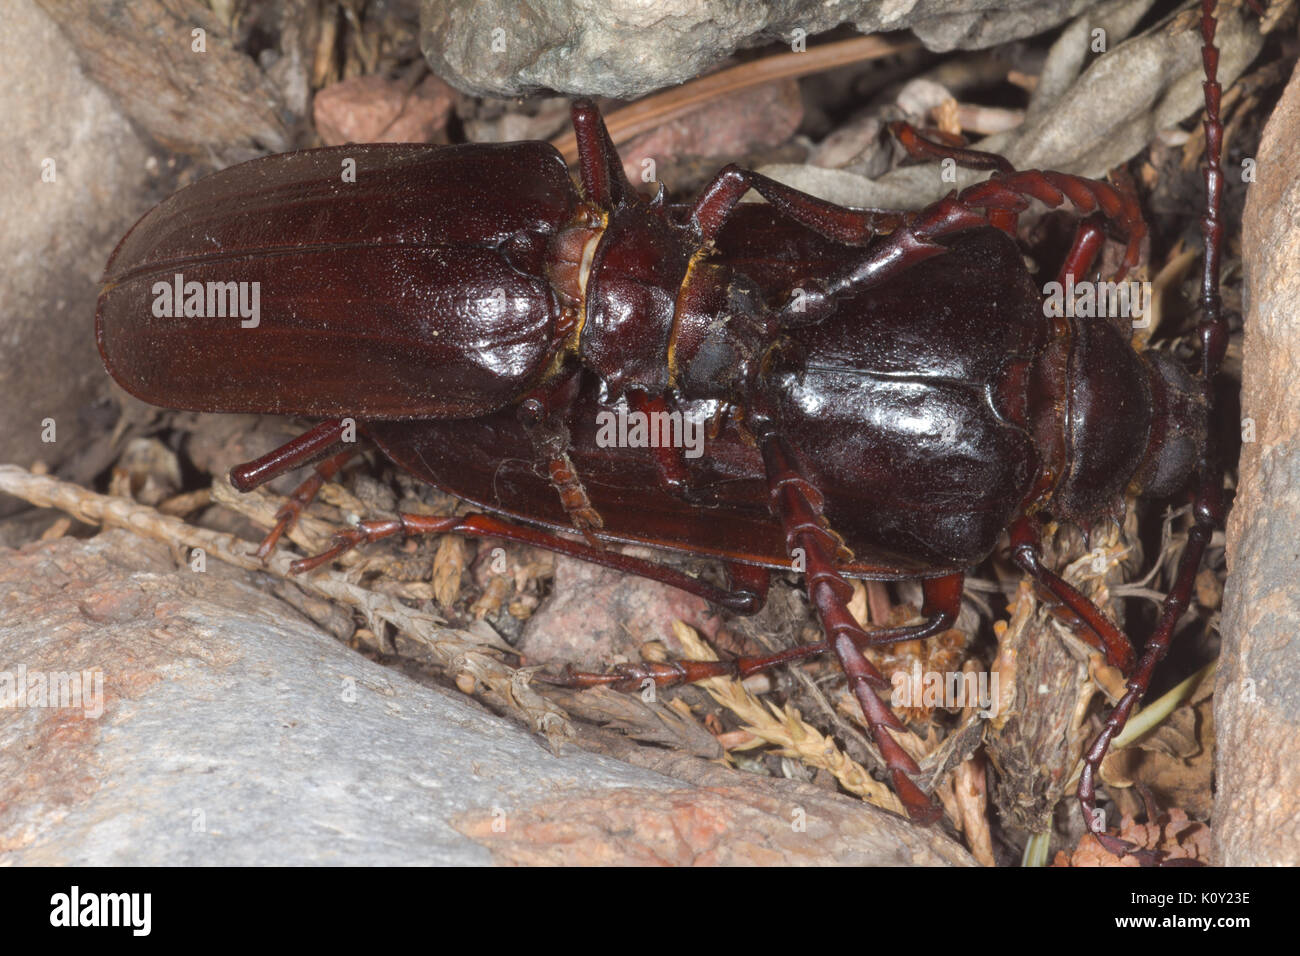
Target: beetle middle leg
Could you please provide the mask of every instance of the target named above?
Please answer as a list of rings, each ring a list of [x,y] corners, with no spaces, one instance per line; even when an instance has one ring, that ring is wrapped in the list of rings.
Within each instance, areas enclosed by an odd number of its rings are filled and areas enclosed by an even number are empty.
[[[346,450],[318,463],[311,474],[293,491],[275,515],[276,523],[261,543],[255,553],[259,559],[265,560],[281,537],[295,526],[300,517],[310,506],[324,484],[334,478],[341,468],[358,453],[354,450]]]

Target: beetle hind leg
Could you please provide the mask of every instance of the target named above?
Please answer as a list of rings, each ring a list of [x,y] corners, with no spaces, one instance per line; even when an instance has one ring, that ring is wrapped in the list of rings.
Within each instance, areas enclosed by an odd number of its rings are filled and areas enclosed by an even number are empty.
[[[543,549],[616,570],[645,577],[698,596],[710,602],[739,614],[752,614],[761,607],[764,592],[752,577],[737,579],[738,586],[726,591],[671,567],[561,536],[555,533],[521,525],[487,514],[436,516],[400,513],[394,518],[362,521],[354,527],[340,529],[328,550],[293,562],[289,570],[296,574],[312,570],[360,545],[399,535],[456,534],[479,538],[496,538]]]
[[[264,560],[284,533],[290,530],[315,497],[322,485],[333,477],[346,462],[358,452],[354,448],[343,451],[324,461],[320,461],[340,444],[350,440],[347,433],[356,426],[348,419],[330,419],[255,460],[235,466],[230,472],[230,483],[241,492],[250,491],[287,472],[312,462],[319,462],[314,473],[296,489],[275,516],[276,524],[260,544],[256,552],[258,558]]]

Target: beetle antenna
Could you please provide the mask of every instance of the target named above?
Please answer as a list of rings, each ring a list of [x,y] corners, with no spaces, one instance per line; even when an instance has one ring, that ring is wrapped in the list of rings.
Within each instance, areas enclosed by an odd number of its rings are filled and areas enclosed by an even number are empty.
[[[1127,684],[1127,691],[1108,716],[1103,729],[1087,751],[1078,792],[1087,825],[1096,838],[1110,851],[1122,856],[1135,850],[1131,845],[1105,832],[1104,820],[1095,807],[1095,779],[1112,740],[1123,730],[1131,713],[1148,690],[1155,669],[1168,651],[1175,626],[1190,604],[1194,581],[1209,540],[1223,521],[1222,467],[1211,451],[1211,442],[1207,433],[1198,465],[1193,512],[1194,518],[1171,590],[1162,604],[1159,619]],[[1207,410],[1207,420],[1213,420],[1213,381],[1226,348],[1228,329],[1221,311],[1219,278],[1223,225],[1220,215],[1223,181],[1221,158],[1223,128],[1220,112],[1221,88],[1217,78],[1219,52],[1216,44],[1215,0],[1202,0],[1201,26],[1203,42],[1206,154],[1205,170],[1206,202],[1202,225],[1204,250],[1199,331],[1202,347],[1200,388]]]

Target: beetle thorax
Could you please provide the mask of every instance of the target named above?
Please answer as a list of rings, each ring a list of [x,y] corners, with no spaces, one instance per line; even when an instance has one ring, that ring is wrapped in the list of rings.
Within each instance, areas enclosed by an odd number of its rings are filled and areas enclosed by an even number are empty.
[[[582,361],[603,379],[614,395],[636,389],[649,394],[662,394],[669,386],[667,357],[678,295],[694,250],[681,229],[658,210],[636,202],[613,210],[592,257],[586,285],[578,347]]]
[[[712,262],[689,229],[672,221],[658,206],[638,203],[620,208],[597,220],[591,215],[581,216],[557,236],[549,254],[548,273],[561,301],[578,305],[577,350],[582,362],[599,375],[614,396],[633,390],[658,395],[672,388],[689,398],[734,400],[753,378],[774,338],[773,322],[757,286],[727,267]]]

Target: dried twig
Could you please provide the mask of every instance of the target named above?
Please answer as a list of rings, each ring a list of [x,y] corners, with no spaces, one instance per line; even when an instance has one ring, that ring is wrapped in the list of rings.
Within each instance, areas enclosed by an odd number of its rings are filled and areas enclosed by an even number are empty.
[[[805,52],[781,54],[756,60],[714,73],[663,92],[649,96],[606,116],[606,124],[614,144],[621,144],[642,133],[678,118],[713,100],[750,87],[783,79],[800,77],[854,63],[912,50],[920,46],[916,41],[890,42],[875,36],[865,36],[814,47]],[[550,140],[571,166],[577,159],[576,137],[571,130]]]
[[[746,723],[745,730],[758,739],[749,746],[765,743],[777,746],[779,755],[797,759],[809,766],[830,771],[846,790],[877,806],[900,814],[904,812],[901,803],[888,788],[871,777],[867,770],[843,753],[833,740],[803,721],[798,711],[788,704],[783,708],[761,702],[747,691],[739,680],[719,677],[696,682],[721,705],[732,711]],[[697,660],[717,660],[716,656],[690,627],[677,620],[672,627],[688,657]]]

